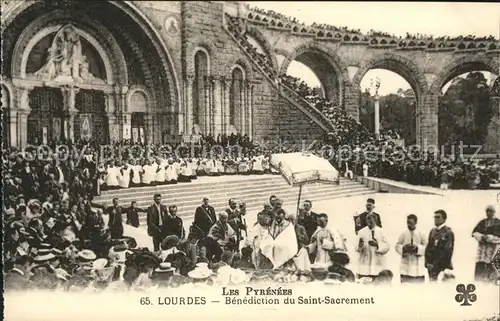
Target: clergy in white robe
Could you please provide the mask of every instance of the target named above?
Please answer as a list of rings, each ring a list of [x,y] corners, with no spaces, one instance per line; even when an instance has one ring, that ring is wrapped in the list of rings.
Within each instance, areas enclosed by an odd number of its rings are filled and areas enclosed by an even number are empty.
[[[142,166],[135,164],[135,160],[132,160],[131,163],[130,167],[132,175],[132,184],[137,186],[141,184],[141,178]]]
[[[142,184],[145,185],[149,185],[154,181],[154,177],[156,169],[155,167],[149,159],[148,158],[146,165],[143,166],[143,171],[141,179]]]
[[[256,174],[262,174],[264,170],[262,164],[262,156],[254,156],[252,159],[252,172]]]
[[[396,244],[396,252],[401,255],[400,271],[401,283],[423,283],[425,280],[426,269],[425,268],[425,258],[424,256],[427,243],[427,238],[423,233],[416,229],[417,219],[416,215],[410,214],[407,218],[407,223],[408,229],[401,234]]]
[[[114,166],[112,165],[114,164],[111,164],[107,167],[106,172],[106,177],[105,181],[108,188],[113,188],[119,186],[118,178],[119,174],[119,169]]]
[[[317,216],[319,226],[312,236],[308,248],[309,253],[315,253],[315,260],[313,264],[317,267],[322,267],[327,268],[332,264],[329,253],[331,251],[346,251],[345,240],[343,236],[337,231],[331,228],[327,227],[328,223],[328,215],[322,213]]]
[[[358,273],[359,277],[369,277],[373,279],[376,278],[381,271],[386,270],[386,255],[390,248],[389,244],[382,229],[376,225],[377,217],[371,213],[367,215],[366,220],[368,225],[358,232],[358,241],[356,250],[359,252],[359,258]]]
[[[122,188],[128,188],[130,183],[130,176],[131,168],[127,165],[129,164],[125,164],[125,166],[120,169],[119,172],[119,186]]]
[[[164,161],[157,160],[157,166],[155,174],[155,182],[158,184],[164,184],[165,182],[165,165],[166,165]]]
[[[488,206],[486,209],[486,218],[480,221],[473,230],[472,235],[478,243],[475,271],[475,280],[483,282],[494,282],[498,280],[498,274],[494,266],[493,261],[494,255],[500,251],[500,219],[494,216],[496,211],[494,206]]]
[[[178,175],[176,167],[174,163],[173,159],[170,158],[168,161],[167,168],[166,166],[165,173],[165,181],[168,183],[174,184],[177,183],[178,179]]]

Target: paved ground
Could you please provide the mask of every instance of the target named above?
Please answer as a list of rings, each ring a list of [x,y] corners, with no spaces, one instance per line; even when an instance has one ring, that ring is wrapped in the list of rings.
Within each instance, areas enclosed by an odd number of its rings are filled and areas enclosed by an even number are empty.
[[[489,204],[496,204],[497,191],[448,191],[443,195],[395,194],[375,193],[370,196],[376,198],[376,211],[381,214],[383,226],[392,248],[388,254],[388,266],[396,276],[399,270],[399,256],[395,251],[394,246],[400,233],[406,229],[406,216],[411,213],[416,214],[419,219],[418,227],[426,236],[433,226],[433,212],[438,209],[444,209],[448,214],[448,224],[455,232],[456,241],[453,259],[456,278],[464,281],[473,279],[474,261],[477,242],[471,237],[471,232],[477,222],[484,217],[484,208]],[[351,255],[352,264],[351,269],[356,270],[356,254],[354,250],[356,239],[354,231],[353,216],[357,210],[361,212],[364,208],[364,204],[367,196],[362,196],[318,202],[312,205],[314,211],[327,213],[329,217],[329,224],[342,232],[347,239]],[[138,229],[126,227],[126,234],[136,237],[140,245],[152,247],[151,240],[146,234],[144,226]],[[247,216],[247,224],[253,224],[256,219],[257,211],[251,211]],[[285,209],[292,212],[296,210],[296,204],[285,204]],[[192,218],[183,220],[187,228],[192,222]],[[394,282],[400,282],[397,277]]]

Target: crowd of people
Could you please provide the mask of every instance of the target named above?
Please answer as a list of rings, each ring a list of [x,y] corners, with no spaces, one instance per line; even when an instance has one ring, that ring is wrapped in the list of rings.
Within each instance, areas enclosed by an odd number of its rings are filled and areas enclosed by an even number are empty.
[[[351,259],[344,234],[328,225],[328,214],[312,212],[312,202],[306,200],[297,215],[284,211],[281,200],[273,195],[258,214],[256,224],[246,224],[246,203],[233,199],[229,199],[227,210],[217,213],[205,196],[194,212],[194,222],[186,229],[182,218],[177,215],[177,207],[164,205],[160,194],[155,194],[152,205],[147,210],[147,233],[152,238],[153,248],[138,247],[135,239],[124,235],[122,215],[126,210],[127,214],[135,208],[121,209],[116,198],[111,206],[104,211],[94,209],[84,202],[81,207],[64,200],[59,209],[50,198],[41,205],[31,198],[26,205],[21,198],[12,215],[5,213],[4,276],[6,290],[43,289],[47,290],[96,291],[107,289],[146,289],[158,286],[173,287],[195,282],[224,285],[266,280],[282,282],[309,282],[315,280],[333,283],[352,282],[364,284],[392,284],[394,273],[386,263],[386,254],[393,248],[401,255],[400,274],[401,283],[423,283],[427,274],[429,282],[453,280],[454,233],[446,224],[447,213],[438,209],[434,214],[435,226],[427,236],[417,228],[418,217],[410,213],[407,218],[407,226],[394,245],[389,244],[382,223],[382,215],[375,212],[375,200],[371,198],[366,201],[366,211],[353,217],[356,236],[355,251],[359,253],[356,271],[349,268]],[[497,282],[499,278],[493,267],[493,256],[500,243],[500,220],[495,217],[495,209],[490,205],[486,210],[486,218],[480,221],[471,234],[479,242],[475,271],[475,280],[483,282]],[[108,217],[108,224],[104,221],[103,213]]]
[[[407,32],[405,36],[398,36],[382,31],[377,31],[373,29],[367,32],[367,36],[392,38],[402,40],[415,40],[430,41],[434,40],[439,41],[468,41],[478,42],[485,41],[489,42],[498,40],[494,35],[479,37],[475,35],[471,35],[454,37],[447,36],[435,37],[431,35],[421,34],[412,34]],[[308,25],[294,17],[290,17],[272,10],[266,10],[248,5],[247,4],[247,9],[260,14],[269,16],[277,20],[296,25],[307,27]],[[314,22],[310,27],[330,31],[346,33],[354,35],[363,35],[361,29],[353,29],[345,26],[339,27],[324,23],[318,23]]]
[[[402,181],[415,185],[431,186],[446,189],[486,189],[499,186],[500,180],[500,159],[477,160],[463,159],[462,155],[438,155],[432,152],[395,144],[400,137],[396,131],[392,130],[382,131],[378,137],[365,126],[351,117],[341,108],[336,106],[335,101],[328,101],[315,93],[316,92],[301,79],[287,75],[281,77],[281,81],[322,112],[332,123],[334,129],[325,136],[325,143],[330,146],[339,147],[337,156],[341,164],[339,169],[346,177],[363,176],[370,176]]]

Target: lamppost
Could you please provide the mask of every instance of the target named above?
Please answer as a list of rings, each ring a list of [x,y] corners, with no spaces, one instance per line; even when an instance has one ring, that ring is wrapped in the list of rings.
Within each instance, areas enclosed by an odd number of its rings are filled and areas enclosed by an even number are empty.
[[[378,138],[380,135],[380,102],[379,104],[380,97],[378,92],[380,87],[381,83],[380,79],[377,77],[375,81],[375,85],[373,86],[373,81],[371,81],[372,85],[373,88],[374,86],[374,128],[375,134]]]

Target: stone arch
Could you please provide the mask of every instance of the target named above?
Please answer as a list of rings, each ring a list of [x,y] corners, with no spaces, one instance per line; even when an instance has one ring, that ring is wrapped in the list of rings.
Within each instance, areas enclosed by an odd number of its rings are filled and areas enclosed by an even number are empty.
[[[2,78],[0,83],[1,85],[5,90],[8,95],[9,101],[8,99],[9,108],[11,108],[14,106],[15,100],[14,102],[15,92],[12,83]]]
[[[151,107],[151,104],[152,98],[148,89],[144,86],[132,86],[129,90],[127,94],[127,106],[132,107],[132,99],[134,95],[139,94],[143,95],[145,99],[145,102],[146,106],[145,110],[137,110],[129,108],[128,112],[143,112],[145,113],[149,111]]]
[[[461,74],[476,70],[486,70],[498,76],[500,68],[500,62],[498,58],[491,55],[467,55],[454,60],[441,69],[441,70],[430,87],[430,91],[433,92],[439,93],[444,85],[457,76]]]
[[[335,99],[340,105],[344,105],[344,94],[345,90],[349,85],[349,80],[347,64],[335,51],[328,47],[317,42],[312,41],[298,46],[289,53],[281,65],[279,75],[285,75],[292,61],[296,60],[309,67],[316,75],[322,84],[327,99]],[[334,74],[334,79],[330,76]]]
[[[174,62],[169,50],[159,32],[153,25],[153,23],[130,1],[108,1],[108,3],[120,9],[138,25],[146,35],[157,52],[162,64],[162,68],[165,72],[167,79],[169,91],[170,105],[174,108],[181,108],[179,104],[178,105],[180,94],[180,86]],[[10,26],[17,16],[25,11],[38,6],[48,5],[47,4],[38,2],[28,2],[26,1],[8,8],[3,13],[2,33]],[[64,3],[56,3],[55,6],[64,6]]]
[[[20,64],[12,64],[12,76],[14,77],[27,78],[26,72],[29,55],[38,42],[50,34],[58,32],[60,29],[65,28],[70,25],[63,26],[61,25],[52,25],[41,30],[27,42],[26,46],[16,46],[13,53],[14,57],[21,57]],[[120,78],[120,74],[113,73],[114,69],[112,65],[111,60],[107,52],[100,44],[100,42],[87,32],[78,28],[75,28],[78,35],[90,43],[98,53],[104,64],[106,76],[106,83],[113,84],[118,80],[115,78]],[[123,80],[127,79],[126,68],[122,65],[116,68],[123,70],[124,74],[121,75]],[[122,54],[123,60],[119,59],[120,63],[126,64]],[[20,38],[20,44],[24,39]],[[22,50],[22,53],[17,51]]]
[[[388,70],[396,73],[405,79],[410,84],[416,95],[418,100],[420,96],[424,94],[427,90],[426,79],[424,73],[420,67],[412,61],[400,55],[389,53],[382,53],[384,54],[377,55],[368,60],[363,61],[353,78],[352,82],[353,88],[358,89],[363,78],[369,70],[379,68]]]
[[[232,78],[231,77],[233,71],[236,67],[240,67],[243,71],[245,76],[245,80],[249,81],[253,79],[253,74],[251,66],[246,59],[241,56],[239,57],[238,57],[228,64],[228,68],[226,74],[228,78]]]
[[[272,46],[265,36],[257,27],[249,25],[247,25],[247,28],[246,33],[250,36],[256,39],[262,46],[265,51],[266,55],[270,58],[271,63],[274,70],[278,71],[278,64],[276,56],[273,53],[274,51]]]
[[[124,56],[120,48],[109,31],[97,22],[84,15],[80,16],[77,21],[68,14],[61,11],[57,11],[44,14],[28,25],[22,33],[15,45],[12,55],[11,72],[13,77],[25,78],[26,67],[29,55],[36,44],[46,36],[59,30],[63,25],[55,22],[61,20],[70,19],[74,21],[73,26],[75,26],[79,35],[90,43],[98,53],[104,63],[107,77],[106,81],[110,84],[117,82],[122,83],[127,83],[127,69]],[[87,30],[78,22],[83,21],[89,25],[92,30]],[[100,29],[99,33],[92,31]]]
[[[192,66],[192,70],[190,70],[189,74],[195,74],[195,60],[197,53],[201,51],[202,52],[206,55],[207,61],[207,75],[211,75],[212,73],[212,51],[211,51],[209,46],[204,45],[201,45],[194,47],[191,58],[190,65]]]

